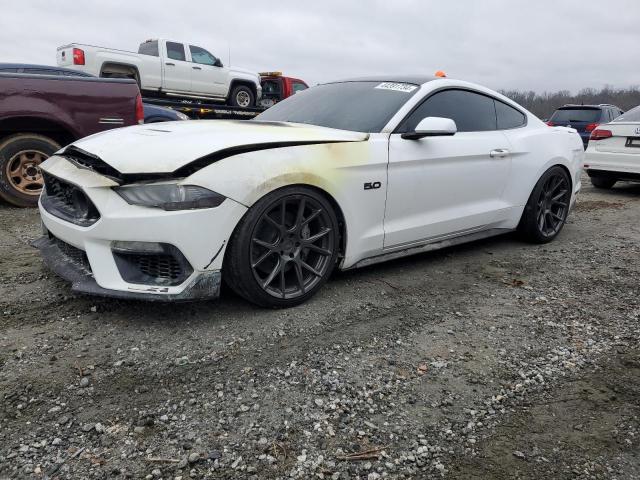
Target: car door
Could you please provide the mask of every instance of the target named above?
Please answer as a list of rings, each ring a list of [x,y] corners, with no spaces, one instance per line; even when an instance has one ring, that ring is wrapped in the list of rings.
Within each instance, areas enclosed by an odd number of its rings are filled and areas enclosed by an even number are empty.
[[[385,232],[384,247],[389,248],[427,242],[484,230],[503,219],[501,213],[505,206],[502,196],[509,174],[511,159],[508,140],[502,131],[498,131],[494,99],[475,91],[460,89],[445,89],[430,95],[403,121],[389,139],[388,192],[384,228]],[[426,117],[441,117],[453,119],[457,126],[457,134],[450,136],[432,136],[415,140],[403,139],[400,134],[414,130],[418,123]]]
[[[165,44],[165,53],[163,69],[163,89],[171,91],[184,92],[191,92],[191,75],[192,65],[187,60],[184,44],[180,43],[167,41]]]
[[[193,45],[189,45],[192,66],[191,77],[192,92],[201,94],[224,97],[227,93],[228,87],[228,69],[224,68],[217,58],[205,49]]]

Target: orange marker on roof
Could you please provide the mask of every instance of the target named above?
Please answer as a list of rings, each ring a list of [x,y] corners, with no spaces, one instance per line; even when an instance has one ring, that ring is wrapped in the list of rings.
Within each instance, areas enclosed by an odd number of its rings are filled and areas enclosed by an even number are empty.
[[[435,76],[441,78],[445,78],[447,77],[445,72],[441,70],[440,70],[435,73]]]

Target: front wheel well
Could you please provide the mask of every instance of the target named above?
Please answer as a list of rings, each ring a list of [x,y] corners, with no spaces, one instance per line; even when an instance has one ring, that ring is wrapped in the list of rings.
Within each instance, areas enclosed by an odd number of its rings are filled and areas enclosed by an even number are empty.
[[[238,86],[245,86],[251,89],[251,90],[253,94],[257,101],[257,89],[256,85],[252,82],[247,80],[237,79],[231,82],[228,93],[228,99],[230,98],[234,88]]]
[[[339,250],[338,255],[340,260],[343,258],[346,252],[347,238],[348,231],[344,214],[340,206],[333,196],[323,189],[310,184],[298,183],[285,185],[276,189],[266,192],[253,202],[252,206],[256,204],[260,199],[272,193],[285,188],[296,187],[301,187],[310,189],[321,195],[329,202],[335,213],[338,220],[339,230]]]
[[[60,145],[64,146],[74,141],[78,137],[74,133],[64,126],[54,121],[39,117],[16,117],[4,119],[0,122],[0,142],[5,138],[14,134],[24,134],[29,133],[42,135],[50,138]]]

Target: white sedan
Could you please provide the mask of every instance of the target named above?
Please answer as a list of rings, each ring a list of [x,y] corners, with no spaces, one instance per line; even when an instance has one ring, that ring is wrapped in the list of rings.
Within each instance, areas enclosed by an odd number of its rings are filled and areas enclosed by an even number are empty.
[[[507,98],[486,88],[462,81],[426,76],[387,76],[323,84],[298,94],[262,113],[253,121],[196,121],[137,126],[101,133],[73,143],[42,164],[46,185],[39,203],[45,234],[37,243],[48,266],[72,283],[74,291],[117,297],[156,300],[190,300],[217,297],[222,279],[242,297],[262,306],[288,307],[314,296],[336,267],[345,270],[516,230],[531,242],[545,243],[559,234],[580,188],[580,173],[584,155],[582,141],[573,129],[549,126]]]
[[[598,188],[612,188],[617,181],[629,181],[640,182],[640,105],[615,119],[611,123],[600,125],[591,134],[586,154],[584,167],[593,185]]]

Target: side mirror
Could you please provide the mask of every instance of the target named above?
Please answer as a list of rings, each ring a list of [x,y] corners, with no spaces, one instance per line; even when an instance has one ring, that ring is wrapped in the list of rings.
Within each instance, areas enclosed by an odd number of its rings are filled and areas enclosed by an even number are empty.
[[[223,65],[220,59],[218,58],[217,58],[214,64],[214,66],[219,67],[223,67]]]
[[[418,123],[414,131],[401,134],[401,138],[415,140],[425,137],[442,136],[453,136],[457,131],[457,127],[454,120],[448,118],[436,117],[426,117]]]

